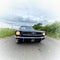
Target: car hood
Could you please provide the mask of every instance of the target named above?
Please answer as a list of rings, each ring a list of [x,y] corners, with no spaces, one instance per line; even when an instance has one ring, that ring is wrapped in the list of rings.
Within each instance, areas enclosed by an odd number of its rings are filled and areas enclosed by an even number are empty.
[[[43,32],[45,31],[37,30],[20,30],[18,31],[30,32]]]

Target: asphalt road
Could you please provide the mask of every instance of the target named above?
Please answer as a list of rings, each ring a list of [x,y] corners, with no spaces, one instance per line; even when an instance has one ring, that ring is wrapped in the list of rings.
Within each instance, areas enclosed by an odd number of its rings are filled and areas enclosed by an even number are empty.
[[[2,38],[4,39],[0,38],[0,60],[60,60],[60,41],[58,40],[56,40],[52,38],[48,37],[40,43],[28,43],[18,44],[20,45],[16,44],[15,39],[14,37],[10,37],[6,38]]]

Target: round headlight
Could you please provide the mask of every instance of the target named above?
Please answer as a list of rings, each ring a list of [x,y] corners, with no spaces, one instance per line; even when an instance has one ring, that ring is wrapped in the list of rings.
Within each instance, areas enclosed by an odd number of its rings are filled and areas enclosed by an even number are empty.
[[[43,32],[43,35],[45,35],[45,32]]]
[[[18,31],[17,30],[16,35],[20,35],[20,32]]]

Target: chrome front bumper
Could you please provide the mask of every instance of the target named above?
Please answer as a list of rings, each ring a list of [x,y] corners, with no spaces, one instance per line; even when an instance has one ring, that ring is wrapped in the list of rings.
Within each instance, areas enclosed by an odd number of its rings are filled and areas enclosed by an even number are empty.
[[[26,37],[14,36],[16,39],[45,39],[45,36],[41,37]]]

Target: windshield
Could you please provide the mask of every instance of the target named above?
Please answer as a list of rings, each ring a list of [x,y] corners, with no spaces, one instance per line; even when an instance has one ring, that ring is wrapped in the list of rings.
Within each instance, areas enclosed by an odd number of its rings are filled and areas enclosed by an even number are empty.
[[[20,29],[25,30],[33,30],[33,27],[31,26],[21,26]]]

